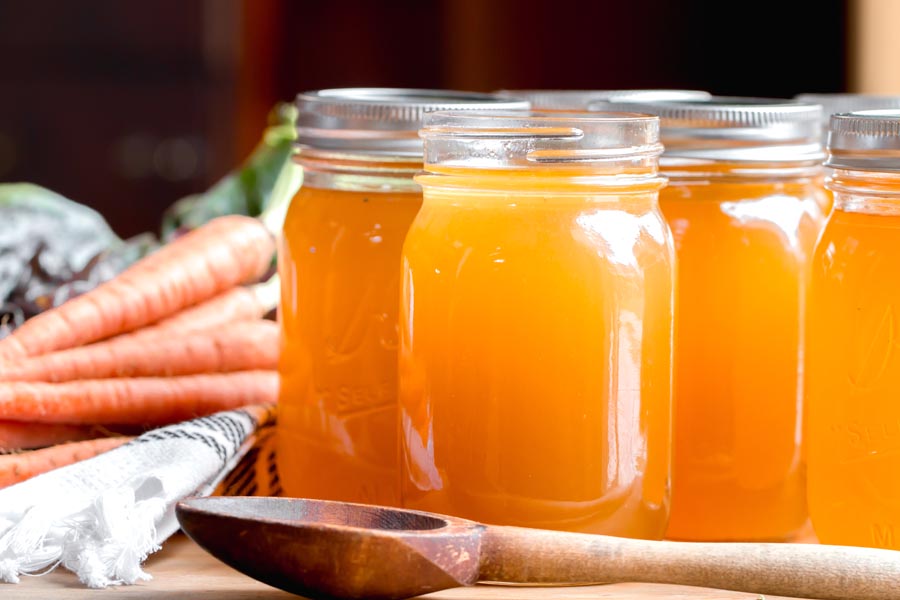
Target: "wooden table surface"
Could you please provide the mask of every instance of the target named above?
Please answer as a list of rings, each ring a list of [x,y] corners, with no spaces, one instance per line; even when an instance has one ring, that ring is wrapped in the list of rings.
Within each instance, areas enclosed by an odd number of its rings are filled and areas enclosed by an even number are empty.
[[[124,598],[131,600],[285,600],[298,597],[273,588],[243,575],[216,560],[183,535],[178,535],[167,542],[161,550],[147,561],[146,569],[155,579],[138,585],[102,590],[85,589],[73,574],[61,568],[43,577],[27,577],[18,585],[0,584],[0,597],[4,600],[110,600]],[[603,586],[558,587],[481,586],[442,591],[421,598],[431,600],[545,600],[550,598],[565,600],[726,600],[780,600],[776,597],[679,586],[640,584],[615,584]]]

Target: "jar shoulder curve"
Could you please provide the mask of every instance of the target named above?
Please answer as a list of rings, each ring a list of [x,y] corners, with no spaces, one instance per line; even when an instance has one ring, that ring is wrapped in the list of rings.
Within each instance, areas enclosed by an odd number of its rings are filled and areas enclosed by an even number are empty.
[[[489,263],[493,271],[512,270],[532,264],[563,266],[569,264],[571,268],[587,269],[600,267],[613,270],[622,276],[629,271],[644,270],[654,265],[662,265],[668,270],[674,270],[675,252],[671,231],[659,208],[655,194],[649,194],[639,202],[563,202],[518,203],[512,199],[491,204],[436,201],[426,190],[425,201],[406,237],[404,255],[408,265],[426,269],[448,267],[457,261]]]
[[[813,262],[815,270],[824,269],[833,274],[838,273],[849,266],[893,263],[893,259],[900,259],[900,211],[889,214],[849,211],[836,208],[828,217],[817,243]]]
[[[790,248],[798,244],[806,253],[810,253],[825,223],[832,202],[825,189],[818,185],[812,183],[787,186],[759,185],[675,185],[661,191],[660,206],[670,225],[678,245],[696,237],[707,239],[711,244],[723,235],[732,236],[759,235],[772,237],[772,242]]]
[[[304,232],[319,233],[322,226],[333,229],[342,227],[363,228],[366,232],[371,227],[400,227],[403,233],[422,204],[422,195],[420,190],[387,189],[378,191],[364,190],[339,190],[306,186],[297,191],[288,208],[283,227],[283,235],[288,236]]]
[[[799,201],[810,200],[822,201],[831,197],[825,186],[822,177],[808,178],[765,180],[743,179],[703,179],[670,177],[666,186],[660,192],[660,201],[680,200],[697,201],[731,201],[752,200],[775,196],[794,199]]]

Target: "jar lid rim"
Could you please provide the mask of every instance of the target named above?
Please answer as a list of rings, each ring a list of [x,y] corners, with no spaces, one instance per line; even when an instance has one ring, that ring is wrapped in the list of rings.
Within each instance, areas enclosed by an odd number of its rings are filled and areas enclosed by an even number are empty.
[[[590,110],[602,110],[607,111],[628,110],[658,115],[661,119],[663,128],[681,129],[704,128],[764,128],[779,124],[796,123],[808,123],[821,119],[822,108],[821,104],[799,102],[794,100],[769,98],[720,96],[713,96],[706,100],[670,100],[648,101],[624,98],[619,100],[591,102]]]
[[[828,154],[826,165],[831,168],[894,172],[900,172],[900,108],[888,109],[882,108],[831,115],[827,146]]]
[[[873,109],[900,108],[900,95],[861,94],[853,93],[806,93],[795,96],[796,101],[821,104],[823,108],[823,122],[826,134],[831,115]]]
[[[626,99],[643,100],[701,100],[713,97],[709,92],[698,90],[659,89],[577,90],[543,89],[526,89],[524,90],[499,90],[495,93],[528,100],[536,109],[547,110],[587,110],[590,102],[600,100],[622,100]]]
[[[716,160],[759,161],[777,149],[781,160],[814,160],[822,158],[822,105],[776,98],[713,96],[706,100],[644,102],[626,99],[591,103],[590,110],[630,110],[654,114],[660,116],[661,138],[666,148],[665,155],[673,157],[686,156]]]
[[[504,109],[513,110],[531,108],[526,100],[484,93],[446,90],[406,88],[358,88],[334,88],[311,91],[298,94],[296,99],[298,144],[327,149],[340,149],[408,154],[422,153],[422,146],[417,134],[425,115],[432,111],[441,109],[472,110]]]

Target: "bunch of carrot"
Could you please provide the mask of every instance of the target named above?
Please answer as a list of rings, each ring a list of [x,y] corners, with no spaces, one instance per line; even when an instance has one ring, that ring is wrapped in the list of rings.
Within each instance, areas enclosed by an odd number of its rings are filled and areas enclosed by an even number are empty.
[[[233,215],[217,218],[141,260],[109,282],[31,319],[0,342],[0,454],[0,487],[107,450],[130,439],[109,435],[134,432],[244,405],[274,402],[277,394],[277,325],[262,318],[273,306],[245,285],[257,282],[269,271],[275,250],[272,235],[259,219]],[[15,449],[52,447],[41,450],[7,453]]]

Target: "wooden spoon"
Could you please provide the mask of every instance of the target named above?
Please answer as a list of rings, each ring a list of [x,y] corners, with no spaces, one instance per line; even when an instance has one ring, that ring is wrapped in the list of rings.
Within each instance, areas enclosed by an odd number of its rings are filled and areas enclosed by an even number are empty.
[[[184,530],[203,548],[232,567],[267,584],[310,598],[375,599],[399,599],[483,581],[547,584],[638,582],[679,584],[764,594],[835,600],[900,600],[900,551],[803,544],[714,543],[660,542],[502,526],[488,526],[464,519],[429,513],[346,503],[298,499],[217,497],[190,499],[177,505],[177,516]]]

